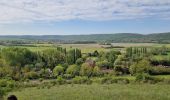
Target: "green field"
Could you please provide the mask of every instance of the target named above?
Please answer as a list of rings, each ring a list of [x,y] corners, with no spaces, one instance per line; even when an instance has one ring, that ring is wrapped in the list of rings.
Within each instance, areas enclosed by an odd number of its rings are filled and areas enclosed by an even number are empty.
[[[170,90],[170,85],[148,85],[150,84],[134,85],[131,84],[127,85],[115,84],[109,85],[105,85],[94,84],[90,85],[62,85],[53,87],[49,89],[46,88],[42,89],[32,88],[28,88],[11,93],[9,94],[15,94],[19,99],[20,100],[170,100],[170,93],[169,88]]]
[[[24,46],[17,46],[15,47],[27,48],[33,51],[39,51],[47,49],[51,49],[50,48],[52,49],[58,47],[56,46],[60,46],[69,50],[71,48],[78,48],[82,50],[82,53],[92,52],[96,50],[101,51],[110,50],[103,47],[107,47],[107,45],[91,44],[27,44]],[[112,46],[129,47],[159,47],[163,46],[170,47],[170,44],[162,44],[146,43],[112,43]],[[114,48],[112,49],[117,49],[121,50],[125,48]],[[7,47],[5,46],[0,45],[1,48]]]

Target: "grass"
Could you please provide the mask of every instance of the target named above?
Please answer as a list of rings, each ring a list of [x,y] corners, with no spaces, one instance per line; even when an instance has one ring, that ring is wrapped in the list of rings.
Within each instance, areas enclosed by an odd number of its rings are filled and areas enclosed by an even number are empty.
[[[60,46],[67,49],[68,50],[72,48],[78,48],[82,50],[82,53],[86,53],[93,52],[96,50],[100,51],[98,52],[102,51],[107,50],[109,49],[102,48],[101,45],[97,44],[55,44],[55,46],[51,44],[32,44],[36,46],[35,47],[31,46],[29,46],[29,44],[24,45],[26,46],[14,46],[16,47],[27,48],[32,51],[36,51],[34,52],[39,51],[41,51],[47,49],[53,49],[57,47],[58,46]],[[4,48],[6,46],[1,46],[0,44],[0,48]]]
[[[156,75],[153,77],[156,77],[166,79],[170,79],[170,75]]]
[[[151,85],[147,84],[137,85],[132,84],[126,85],[117,84],[107,85],[94,84],[90,85],[65,85],[55,86],[49,89],[45,88],[44,89],[30,88],[23,89],[23,90],[10,93],[11,94],[15,94],[19,99],[20,100],[170,100],[170,93],[169,88],[170,90],[170,85]]]
[[[54,45],[63,47],[67,49],[68,51],[71,48],[78,48],[82,50],[82,53],[87,53],[92,52],[96,50],[100,51],[98,52],[102,51],[106,51],[110,49],[103,48],[101,47],[105,47],[104,45],[94,44],[32,44],[30,45],[34,45],[38,47],[28,46],[31,44],[24,44],[27,46],[16,46],[19,47],[27,48],[33,51],[39,51],[52,48],[57,48]],[[164,46],[169,47],[170,47],[170,44],[162,44],[146,43],[112,43],[113,46],[117,46],[128,47],[144,47],[142,46],[149,47],[160,47],[164,45]],[[126,48],[115,48],[113,49],[123,50]],[[0,48],[4,48],[5,46],[0,45]]]

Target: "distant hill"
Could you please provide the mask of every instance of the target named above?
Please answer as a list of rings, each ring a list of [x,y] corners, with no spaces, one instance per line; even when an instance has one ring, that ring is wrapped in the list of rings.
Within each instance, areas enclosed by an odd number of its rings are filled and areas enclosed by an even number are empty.
[[[168,34],[168,32],[166,33],[158,33],[145,35],[141,34],[130,33],[126,33],[108,34],[100,34],[82,35],[44,35],[40,36],[28,35],[19,36],[15,35],[7,36],[0,36],[0,41],[6,41],[4,40],[13,41],[17,40],[34,41],[44,41],[57,42],[70,43],[74,43],[91,42],[105,42],[114,43],[112,42],[119,43],[125,42],[134,43],[170,43],[170,31]]]

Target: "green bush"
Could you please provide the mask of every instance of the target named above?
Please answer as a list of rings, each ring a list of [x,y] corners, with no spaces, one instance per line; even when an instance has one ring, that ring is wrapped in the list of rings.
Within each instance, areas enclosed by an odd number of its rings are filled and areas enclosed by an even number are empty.
[[[76,60],[76,64],[79,65],[83,64],[84,60],[83,62],[83,58],[80,58]]]
[[[39,78],[39,82],[43,82],[43,78]]]
[[[63,78],[68,79],[74,78],[73,77],[73,75],[69,74],[65,74],[64,73]]]
[[[91,84],[93,82],[87,77],[83,77],[77,76],[71,80],[74,82],[72,83],[77,84]]]
[[[0,79],[0,100],[3,96],[4,95],[8,92],[9,92],[14,88],[16,84],[15,85],[15,81],[11,80],[4,79]]]
[[[111,84],[115,83],[122,84],[126,84],[130,83],[130,80],[126,78],[115,78],[109,77],[105,77],[103,78],[102,78],[100,83],[103,84]]]
[[[85,63],[83,64],[82,65],[80,70],[80,74],[84,76],[88,76],[88,77],[92,76],[93,72],[93,67],[89,66],[89,64]]]
[[[13,88],[15,85],[15,81],[11,80],[4,79],[0,79],[0,87],[6,87]]]
[[[149,74],[154,75],[166,75],[170,74],[170,68],[160,67],[152,67],[149,72]]]
[[[66,81],[61,77],[59,75],[57,78],[57,83],[60,85],[65,84]]]
[[[130,83],[130,80],[126,78],[119,78],[115,79],[116,83],[121,84],[126,84]]]
[[[101,75],[101,71],[99,67],[97,66],[95,66],[93,70],[93,76],[100,76]]]
[[[108,84],[117,83],[115,82],[114,81],[112,78],[113,77],[104,77],[103,79],[102,77],[100,83],[103,84]]]
[[[150,62],[146,60],[142,60],[137,63],[134,63],[134,64],[130,66],[130,73],[133,75],[140,73],[149,73],[149,71],[151,67],[150,63],[148,63]]]
[[[161,78],[157,78],[149,75],[149,74],[144,73],[140,74],[142,73],[138,74],[137,73],[135,81],[137,82],[148,83],[154,84],[155,83],[162,82],[164,80]]]
[[[61,66],[56,66],[53,70],[53,72],[54,76],[58,76],[64,74],[64,68]]]
[[[4,100],[2,99],[3,97],[5,94],[5,92],[1,87],[0,89],[0,100],[1,100],[1,99]]]
[[[106,60],[98,62],[97,61],[96,65],[101,68],[107,68],[105,69],[113,68],[113,65],[109,62]]]
[[[67,68],[66,73],[71,75],[74,76],[79,75],[80,68],[78,67],[80,66],[75,65],[71,65]]]
[[[37,72],[31,71],[32,72],[25,73],[24,76],[25,79],[38,79],[39,78],[39,74]]]

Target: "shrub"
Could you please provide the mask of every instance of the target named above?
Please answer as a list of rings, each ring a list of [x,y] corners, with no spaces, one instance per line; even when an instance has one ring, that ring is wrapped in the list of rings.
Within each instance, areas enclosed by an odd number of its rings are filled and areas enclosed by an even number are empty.
[[[65,71],[67,69],[69,65],[67,64],[69,63],[65,63],[63,65],[62,63],[62,67],[64,68]]]
[[[125,78],[115,78],[109,77],[105,77],[103,78],[102,78],[100,83],[103,84],[110,84],[115,83],[122,84],[126,84],[130,83],[129,79]]]
[[[69,74],[65,74],[64,73],[63,78],[68,79],[74,78],[73,77],[73,75]]]
[[[137,73],[135,81],[138,82],[147,83],[151,83],[152,84],[157,83],[163,81],[163,79],[150,76],[149,74],[144,73],[140,74],[142,73],[138,74]]]
[[[91,84],[92,82],[88,77],[84,77],[76,76],[77,77],[73,78],[72,82],[73,80],[73,83],[78,84]]]
[[[35,79],[39,78],[39,74],[36,73],[38,72],[30,71],[32,72],[25,73],[24,76],[25,79]]]
[[[53,70],[53,72],[54,76],[58,76],[64,74],[64,68],[61,66],[56,66]]]
[[[15,86],[15,81],[14,80],[0,79],[0,100],[3,96],[4,95],[6,94],[4,93],[10,92]]]
[[[100,83],[103,84],[110,84],[114,83],[114,79],[113,81],[111,77],[105,77],[101,79]]]
[[[149,72],[149,74],[154,75],[165,75],[170,74],[170,68],[160,67],[152,67]]]
[[[95,66],[93,70],[93,76],[97,76],[101,75],[101,72],[99,67],[97,66]]]
[[[0,89],[0,100],[2,99],[3,100],[3,96],[5,95],[5,91],[1,88]]]
[[[115,79],[116,83],[122,84],[126,84],[130,83],[130,80],[126,78],[119,78]]]
[[[58,76],[60,77],[57,77],[57,82],[60,86],[61,85],[65,83],[65,81],[62,77]]]
[[[151,66],[149,62],[146,60],[142,60],[137,63],[134,63],[134,64],[130,66],[130,73],[133,75],[139,73],[149,73],[149,71],[151,67],[149,66]]]
[[[43,78],[39,78],[39,82],[42,82],[43,80]]]
[[[88,77],[92,76],[93,72],[93,67],[89,66],[87,63],[83,63],[85,64],[82,64],[80,71],[80,74],[84,76],[88,76]]]
[[[103,68],[107,68],[108,69],[113,67],[111,63],[106,60],[99,62],[96,63],[96,64],[98,67]]]
[[[83,62],[83,58],[80,58],[76,60],[76,64],[79,65],[83,64],[84,60]]]
[[[52,76],[52,71],[48,68],[46,69],[41,69],[39,72],[40,77],[43,78],[51,78]]]
[[[80,68],[76,65],[72,65],[67,68],[66,73],[71,75],[74,76],[79,74],[79,72]]]

